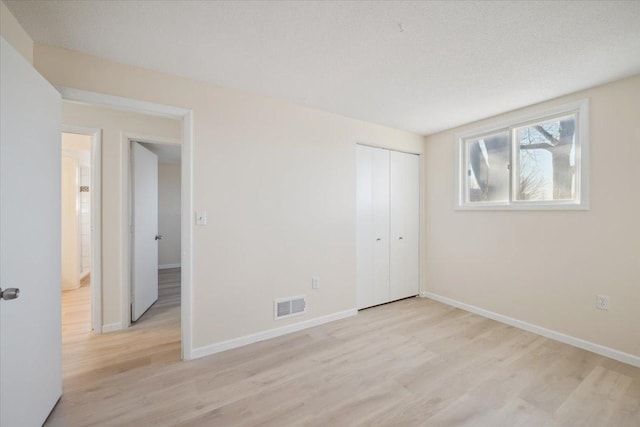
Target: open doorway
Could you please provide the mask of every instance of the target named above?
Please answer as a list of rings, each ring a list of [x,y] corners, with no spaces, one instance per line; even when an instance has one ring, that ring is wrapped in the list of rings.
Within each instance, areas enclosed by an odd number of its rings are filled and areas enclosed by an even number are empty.
[[[99,225],[92,224],[93,233],[92,246],[101,251],[102,257],[94,264],[102,270],[99,275],[91,265],[90,284],[63,294],[63,319],[62,332],[63,378],[65,382],[77,376],[123,372],[137,365],[136,361],[151,360],[161,353],[163,360],[179,360],[182,356],[182,310],[183,276],[182,245],[184,241],[182,206],[182,193],[190,194],[182,188],[183,120],[179,117],[149,114],[145,111],[113,108],[91,102],[62,101],[63,130],[79,138],[93,131],[100,142],[91,159],[91,173],[98,176],[90,182],[89,193],[93,199],[101,201],[101,205],[90,211],[98,216]],[[133,179],[130,148],[133,140],[157,151],[158,166],[154,173],[157,197],[155,219],[158,228],[154,230],[150,240],[156,244],[149,253],[154,255],[159,263],[153,270],[157,296],[139,318],[132,319],[130,309],[132,261],[131,241],[136,228],[130,221],[130,202]],[[87,324],[88,312],[99,311],[93,329]],[[95,299],[88,294],[94,291],[94,277],[102,286]],[[162,240],[153,240],[157,236],[163,235]],[[152,222],[150,218],[144,218],[143,222]]]
[[[100,229],[100,179],[99,172],[100,134],[99,130],[87,128],[73,128],[65,126],[61,135],[61,255],[62,310],[63,326],[67,335],[74,336],[101,332],[101,314],[100,295],[101,291],[100,236],[96,231]]]
[[[87,135],[68,133],[62,133],[61,180],[61,222],[62,264],[61,268],[62,278],[62,316],[64,325],[82,331],[91,331],[91,305],[78,304],[74,302],[90,300],[91,264],[91,240],[90,195],[91,182],[90,169],[91,137]]]
[[[100,226],[94,226],[95,234],[101,241],[102,256],[97,263],[103,273],[95,276],[103,285],[96,299],[78,298],[74,301],[68,298],[76,307],[63,308],[77,318],[90,309],[101,311],[92,330],[76,322],[70,323],[66,321],[75,319],[71,316],[63,318],[63,376],[85,374],[103,369],[114,369],[115,359],[124,364],[117,369],[128,369],[130,359],[141,360],[161,350],[167,359],[178,360],[183,357],[183,334],[185,266],[190,264],[184,261],[184,245],[189,239],[189,225],[184,222],[184,194],[188,197],[190,193],[181,174],[185,174],[183,134],[183,118],[174,114],[151,114],[148,108],[116,108],[89,100],[81,103],[67,100],[62,103],[63,131],[79,134],[94,127],[101,142],[91,164],[99,169],[99,187],[93,181],[89,192],[93,196],[100,191],[101,206],[93,211],[99,214]],[[157,196],[155,220],[159,227],[152,232],[151,241],[156,245],[147,253],[154,254],[158,263],[151,274],[155,279],[156,295],[138,318],[131,318],[132,271],[133,267],[131,243],[136,227],[131,223],[130,201],[133,178],[130,147],[133,140],[155,150],[159,166],[155,173]],[[92,268],[90,288],[93,293],[94,272]],[[81,363],[88,358],[92,360],[91,364]],[[163,240],[155,241],[156,235]]]
[[[72,383],[77,376],[106,376],[138,366],[138,361],[148,361],[160,357],[164,360],[178,360],[182,357],[181,346],[182,258],[182,164],[182,120],[156,116],[83,103],[63,102],[64,139],[76,141],[76,145],[82,145],[82,153],[63,153],[83,159],[71,163],[78,169],[71,172],[70,191],[76,198],[69,203],[70,211],[81,215],[87,210],[83,208],[83,194],[88,193],[91,199],[90,213],[99,220],[90,222],[92,255],[98,255],[97,261],[91,263],[88,274],[83,270],[80,256],[78,276],[87,276],[88,284],[74,285],[73,290],[63,291],[62,326],[63,378],[65,384]],[[155,266],[153,273],[158,298],[135,323],[131,321],[129,299],[131,288],[130,276],[134,263],[130,261],[130,242],[135,230],[129,224],[130,186],[133,182],[129,149],[132,139],[156,151],[157,167],[154,171],[157,192],[155,221],[159,226],[152,237],[162,234],[164,238],[152,249],[161,264]],[[90,181],[82,181],[83,173],[92,175]],[[158,136],[148,137],[153,132],[157,132]],[[91,169],[86,170],[87,158]],[[76,218],[76,222],[81,225],[83,220]],[[82,126],[100,126],[95,129]],[[95,323],[91,320],[96,312]]]
[[[192,134],[193,119],[191,110],[182,108],[111,96],[62,87],[57,88],[63,94],[62,123],[78,126],[98,127],[102,138],[100,156],[101,180],[101,227],[97,235],[101,237],[102,297],[100,325],[103,336],[90,338],[83,351],[95,359],[93,366],[84,368],[93,371],[103,364],[113,363],[113,353],[108,355],[110,347],[122,354],[122,348],[128,348],[127,357],[143,358],[161,351],[171,358],[192,359],[192,335],[191,308],[193,217]],[[132,178],[130,151],[131,141],[148,144],[153,148],[171,145],[180,155],[173,158],[174,172],[180,172],[180,200],[171,205],[179,211],[179,259],[173,260],[164,258],[164,248],[171,245],[171,233],[160,229],[155,233],[164,236],[158,245],[158,282],[160,286],[167,281],[177,281],[166,290],[158,289],[159,300],[149,310],[162,311],[157,319],[151,319],[145,314],[136,324],[131,321],[132,236],[134,228],[130,222],[131,216],[130,202]],[[167,304],[174,305],[172,310],[159,310]],[[118,359],[124,364],[127,360],[121,354]],[[159,178],[163,178],[161,161]],[[169,299],[162,300],[165,293]],[[162,218],[158,217],[161,228]]]

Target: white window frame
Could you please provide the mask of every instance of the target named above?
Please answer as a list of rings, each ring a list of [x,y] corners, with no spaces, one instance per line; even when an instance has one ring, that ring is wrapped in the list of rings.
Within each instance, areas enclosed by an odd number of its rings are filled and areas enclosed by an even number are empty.
[[[589,99],[579,101],[548,108],[537,110],[532,113],[493,123],[464,132],[456,135],[456,167],[455,210],[589,210]],[[514,148],[515,129],[562,117],[575,114],[576,125],[575,132],[575,200],[515,200],[515,196],[518,163],[517,152]],[[502,132],[508,132],[510,137],[510,147],[511,165],[509,173],[509,200],[496,202],[468,202],[467,195],[468,151],[464,141]]]

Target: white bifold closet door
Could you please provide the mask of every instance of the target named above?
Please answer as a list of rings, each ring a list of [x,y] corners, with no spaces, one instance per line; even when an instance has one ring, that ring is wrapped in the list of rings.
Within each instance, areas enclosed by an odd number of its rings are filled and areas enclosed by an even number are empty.
[[[419,294],[419,181],[420,177],[419,168],[419,156],[415,155],[391,151],[390,158],[390,300],[395,300]]]
[[[419,168],[419,156],[389,150],[357,145],[357,308],[364,308],[419,294]]]

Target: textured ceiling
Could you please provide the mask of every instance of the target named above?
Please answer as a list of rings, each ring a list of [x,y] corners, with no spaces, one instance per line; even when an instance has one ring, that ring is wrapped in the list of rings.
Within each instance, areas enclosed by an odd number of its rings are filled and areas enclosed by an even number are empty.
[[[297,104],[415,132],[427,134],[628,76],[640,73],[640,1],[448,2],[406,2],[396,1],[320,2],[242,1],[232,2],[188,1],[4,1],[34,40],[134,65],[286,100]]]

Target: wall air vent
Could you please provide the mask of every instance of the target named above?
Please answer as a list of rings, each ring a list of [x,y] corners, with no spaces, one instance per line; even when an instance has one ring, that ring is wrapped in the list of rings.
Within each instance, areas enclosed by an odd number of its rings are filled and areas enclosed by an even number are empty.
[[[305,296],[295,296],[297,297],[280,298],[274,300],[274,314],[275,320],[277,320],[285,318],[304,314],[307,310],[307,306]]]

